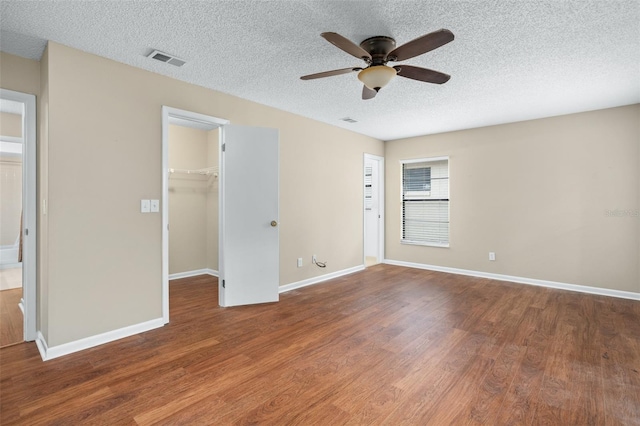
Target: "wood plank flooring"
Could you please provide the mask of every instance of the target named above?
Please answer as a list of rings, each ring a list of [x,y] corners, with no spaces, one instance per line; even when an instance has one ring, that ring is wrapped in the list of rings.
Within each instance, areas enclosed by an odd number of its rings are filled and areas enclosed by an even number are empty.
[[[640,302],[378,264],[356,274],[282,294],[280,303],[232,308],[218,308],[216,279],[204,276],[174,281],[170,285],[171,323],[165,327],[48,362],[41,362],[35,344],[27,343],[0,350],[0,420],[1,424],[216,425],[236,424],[285,425],[433,425],[464,424],[640,425]]]
[[[19,343],[23,341],[23,324],[24,320],[23,315],[18,305],[22,297],[22,288],[15,288],[17,289],[3,290],[0,291],[0,348]]]
[[[11,289],[22,288],[22,267],[16,267],[14,268],[0,269],[0,291],[5,290]]]

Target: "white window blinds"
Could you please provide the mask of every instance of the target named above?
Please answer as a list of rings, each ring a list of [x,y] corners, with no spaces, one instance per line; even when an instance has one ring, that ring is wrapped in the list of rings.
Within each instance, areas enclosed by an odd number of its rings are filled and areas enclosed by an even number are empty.
[[[406,161],[402,161],[402,243],[444,246],[449,246],[449,175],[448,158],[435,158]]]
[[[373,193],[372,188],[373,176],[372,178],[373,173],[373,169],[371,165],[365,165],[365,175],[364,179],[365,183],[365,210],[372,210],[373,204]]]

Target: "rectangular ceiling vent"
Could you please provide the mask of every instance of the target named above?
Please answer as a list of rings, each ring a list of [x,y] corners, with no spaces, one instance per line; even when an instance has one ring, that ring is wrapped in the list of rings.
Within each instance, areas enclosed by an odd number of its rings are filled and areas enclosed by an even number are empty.
[[[354,119],[349,117],[344,117],[346,118],[341,118],[340,120],[345,122],[352,123],[357,123],[357,120]]]
[[[168,54],[157,50],[153,50],[147,57],[176,66],[181,67],[187,62],[174,56]]]

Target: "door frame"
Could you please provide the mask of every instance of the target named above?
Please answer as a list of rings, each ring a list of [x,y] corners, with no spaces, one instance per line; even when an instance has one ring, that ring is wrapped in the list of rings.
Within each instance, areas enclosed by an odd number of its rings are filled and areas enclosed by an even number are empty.
[[[162,312],[163,320],[165,324],[169,323],[169,204],[168,200],[169,196],[169,168],[168,164],[169,148],[169,125],[172,120],[178,123],[183,122],[197,123],[220,128],[220,136],[218,145],[219,155],[219,176],[221,180],[224,175],[224,171],[221,165],[221,147],[224,135],[223,136],[224,125],[228,124],[229,120],[206,115],[190,111],[175,108],[162,105],[162,207],[161,211],[162,219]],[[222,223],[223,218],[219,214],[219,227]]]
[[[20,303],[23,313],[23,337],[25,341],[34,341],[37,336],[37,293],[36,289],[37,269],[37,175],[36,152],[37,148],[36,135],[36,99],[35,95],[4,89],[0,89],[0,98],[17,102],[23,104],[22,126],[22,143],[23,147],[22,160],[22,175],[23,179],[22,194],[23,225],[21,230],[22,236],[22,283],[23,295]]]
[[[364,194],[364,178],[367,160],[376,161],[378,162],[378,188],[379,210],[380,218],[378,230],[378,259],[379,263],[383,263],[384,259],[384,253],[385,243],[384,239],[385,233],[385,200],[384,196],[385,192],[385,172],[384,157],[366,153],[363,153],[363,160],[362,173],[363,181],[362,185],[363,191],[362,201],[363,209],[363,265],[366,265],[366,249],[368,240],[366,222],[366,206]]]

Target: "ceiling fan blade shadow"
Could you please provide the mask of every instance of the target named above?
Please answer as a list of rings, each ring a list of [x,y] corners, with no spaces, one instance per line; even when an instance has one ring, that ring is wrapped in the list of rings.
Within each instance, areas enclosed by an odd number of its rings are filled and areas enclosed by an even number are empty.
[[[449,80],[451,76],[447,74],[437,71],[429,69],[414,66],[406,65],[400,65],[392,67],[398,71],[398,75],[403,77],[425,82],[436,84],[441,84],[445,83]]]
[[[300,77],[303,80],[308,80],[327,77],[339,75],[361,70],[361,68],[355,67],[348,68],[340,69],[328,71],[307,75]]]
[[[371,60],[371,55],[366,51],[348,39],[336,33],[332,32],[325,32],[320,35],[334,45],[340,49],[346,52],[359,59]]]
[[[374,90],[370,89],[365,85],[363,85],[362,98],[364,100],[372,99],[376,96],[377,92]]]
[[[422,36],[404,44],[391,51],[387,56],[388,60],[395,61],[403,61],[428,52],[437,48],[454,40],[454,36],[452,32],[446,29],[442,29]]]

